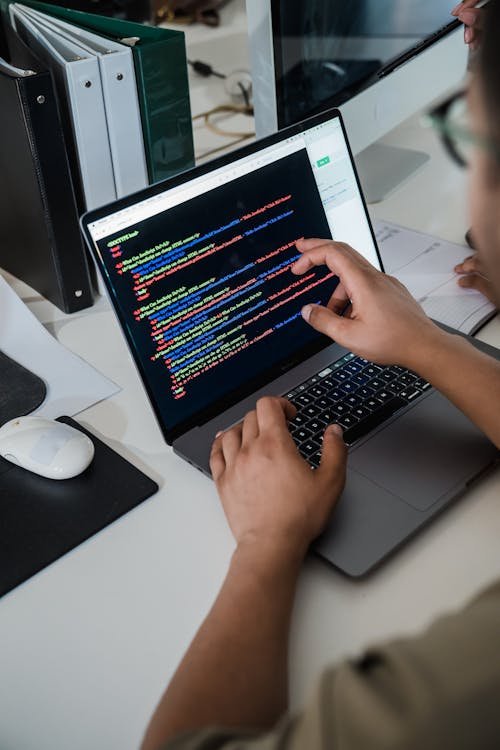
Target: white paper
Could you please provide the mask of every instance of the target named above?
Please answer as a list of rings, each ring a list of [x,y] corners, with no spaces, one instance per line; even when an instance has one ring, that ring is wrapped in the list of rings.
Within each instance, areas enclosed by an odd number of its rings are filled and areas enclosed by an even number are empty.
[[[0,277],[0,350],[9,357],[42,378],[47,388],[47,394],[43,404],[33,413],[49,418],[54,418],[64,415],[72,416],[119,391],[119,387],[86,362],[60,344],[34,316],[1,275]]]
[[[467,247],[452,243],[384,221],[374,221],[374,230],[386,272],[398,278],[409,290],[430,317],[464,333],[471,334],[495,313],[495,307],[481,293],[475,290],[458,287],[454,266],[463,261],[471,252]]]

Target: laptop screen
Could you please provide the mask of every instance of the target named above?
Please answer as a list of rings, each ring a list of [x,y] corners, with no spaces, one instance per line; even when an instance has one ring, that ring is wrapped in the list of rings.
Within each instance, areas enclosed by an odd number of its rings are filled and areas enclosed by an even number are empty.
[[[226,163],[189,172],[172,186],[170,180],[86,216],[83,220],[107,287],[167,440],[179,435],[179,429],[197,424],[197,419],[221,410],[311,354],[329,343],[304,322],[299,311],[306,303],[326,304],[339,280],[326,268],[315,269],[298,278],[289,269],[298,255],[295,244],[302,237],[334,238],[350,243],[378,268],[380,262],[339,115],[330,113],[276,135],[226,158]]]

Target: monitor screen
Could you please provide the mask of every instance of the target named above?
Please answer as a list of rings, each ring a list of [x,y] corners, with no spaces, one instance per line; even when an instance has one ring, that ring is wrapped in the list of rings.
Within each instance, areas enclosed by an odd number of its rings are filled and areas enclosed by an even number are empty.
[[[272,0],[272,20],[277,94],[278,126],[283,127],[332,106],[339,106],[379,77],[380,73],[389,62],[414,49],[419,50],[425,40],[430,41],[456,27],[456,22],[450,15],[451,3],[447,0],[369,0],[334,0],[328,3],[321,0],[298,0],[294,3],[284,0]]]
[[[339,116],[329,116],[325,121],[289,136],[272,136],[273,145],[249,147],[251,153],[243,157],[232,156],[226,165],[162,191],[156,186],[126,199],[126,207],[103,209],[87,224],[106,284],[166,436],[201,413],[266,375],[274,367],[290,361],[299,353],[324,347],[327,341],[304,322],[300,312],[305,303],[327,303],[338,281],[326,267],[315,269],[298,278],[289,269],[298,255],[295,242],[302,237],[338,238],[351,243],[378,267],[378,255]]]

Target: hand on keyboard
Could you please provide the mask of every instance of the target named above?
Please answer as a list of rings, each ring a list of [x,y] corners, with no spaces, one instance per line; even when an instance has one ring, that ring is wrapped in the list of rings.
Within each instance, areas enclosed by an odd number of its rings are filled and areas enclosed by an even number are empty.
[[[296,409],[287,400],[268,397],[258,400],[255,411],[248,413],[243,422],[216,437],[211,453],[210,466],[231,529],[238,543],[268,543],[304,553],[311,542],[320,534],[344,486],[346,463],[346,450],[340,427],[329,427],[324,434],[321,463],[314,472],[299,453],[289,431],[287,421],[295,417]]]
[[[349,353],[324,368],[315,375],[284,395],[295,406],[297,413],[290,422],[290,431],[300,453],[315,468],[320,465],[324,427],[335,421],[343,428],[344,441],[350,446],[389,419],[398,411],[406,407],[429,391],[432,386],[428,382],[400,366],[382,367]]]

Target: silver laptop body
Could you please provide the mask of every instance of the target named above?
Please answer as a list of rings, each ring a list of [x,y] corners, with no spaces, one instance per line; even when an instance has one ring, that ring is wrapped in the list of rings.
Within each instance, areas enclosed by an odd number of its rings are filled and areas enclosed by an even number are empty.
[[[327,303],[337,281],[327,269],[317,269],[301,278],[291,275],[289,268],[297,254],[295,243],[300,237],[331,237],[351,244],[379,269],[382,265],[339,111],[331,110],[233,153],[85,215],[82,219],[83,232],[98,266],[166,441],[179,456],[210,477],[209,454],[215,434],[240,421],[262,395],[283,395],[306,404],[315,425],[317,404],[324,403],[325,386],[348,372],[360,373],[358,383],[371,365],[313,331],[300,317],[301,307],[308,302]],[[318,553],[349,576],[363,576],[462,493],[498,459],[497,450],[468,419],[431,386],[417,382],[418,397],[390,410],[395,401],[381,387],[377,395],[388,397],[384,419],[372,419],[369,433],[350,440],[347,487],[326,531],[314,546]],[[497,350],[473,342],[497,357]],[[311,388],[317,401],[308,401]]]

